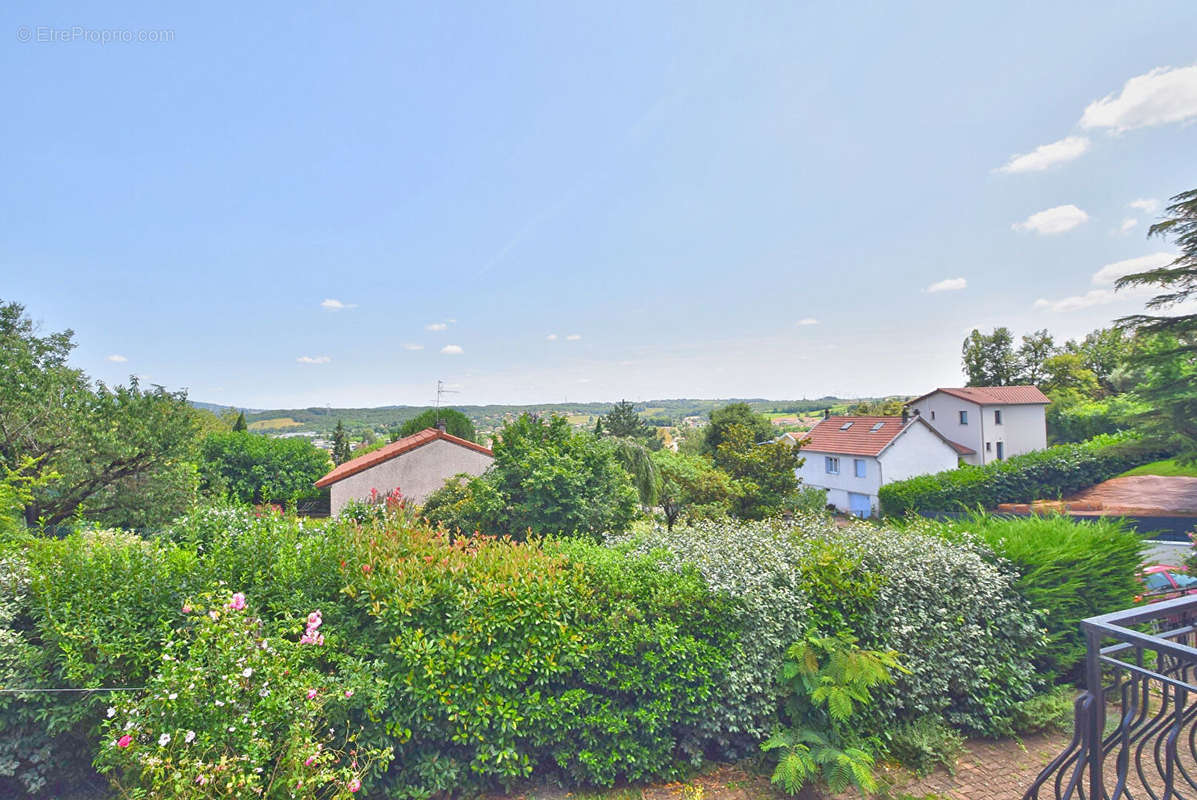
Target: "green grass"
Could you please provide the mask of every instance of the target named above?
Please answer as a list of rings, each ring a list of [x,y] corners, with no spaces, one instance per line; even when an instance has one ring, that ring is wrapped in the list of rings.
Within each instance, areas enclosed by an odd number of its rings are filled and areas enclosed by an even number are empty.
[[[1178,477],[1197,477],[1197,464],[1183,465],[1173,459],[1169,459],[1146,464],[1127,471],[1116,477],[1142,476],[1144,475]]]

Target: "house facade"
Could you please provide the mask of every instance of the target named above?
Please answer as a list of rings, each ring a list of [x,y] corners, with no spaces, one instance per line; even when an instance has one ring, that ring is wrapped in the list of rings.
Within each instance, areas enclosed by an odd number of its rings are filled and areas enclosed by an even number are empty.
[[[963,457],[968,464],[982,465],[1023,453],[1045,448],[1047,444],[1045,410],[1050,401],[1036,386],[940,388],[908,402],[905,407],[912,414],[924,420],[946,438],[969,448],[974,453]]]
[[[787,434],[795,442],[807,440],[801,449],[806,462],[795,471],[803,484],[827,490],[827,502],[843,512],[865,517],[875,514],[879,506],[878,490],[884,484],[918,475],[933,473],[956,468],[959,458],[971,452],[968,448],[948,440],[920,417],[898,417],[847,416],[826,418],[807,433]]]
[[[398,488],[406,499],[422,504],[431,493],[442,487],[447,479],[460,473],[480,476],[495,460],[490,449],[435,428],[428,428],[377,450],[342,463],[316,482],[317,487],[330,487],[330,513],[336,516],[350,500],[364,500],[370,497],[373,489],[382,495]]]

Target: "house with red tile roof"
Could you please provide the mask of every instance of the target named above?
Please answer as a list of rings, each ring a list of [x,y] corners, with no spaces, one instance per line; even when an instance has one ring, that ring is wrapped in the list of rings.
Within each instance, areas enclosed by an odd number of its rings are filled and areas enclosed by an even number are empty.
[[[923,419],[904,416],[828,416],[807,433],[787,433],[783,437],[800,446],[805,462],[796,472],[803,484],[826,490],[828,503],[843,512],[865,517],[875,514],[879,506],[878,491],[883,484],[907,478],[957,468],[960,459],[972,453],[971,449],[946,438]]]
[[[967,463],[982,465],[1023,453],[1045,448],[1047,444],[1045,410],[1050,401],[1037,387],[1029,385],[992,387],[939,388],[907,403],[906,408],[911,414],[919,416],[947,438],[970,448],[975,453],[964,458]]]
[[[379,449],[342,463],[316,482],[317,487],[330,487],[330,511],[335,517],[351,499],[366,500],[375,491],[382,495],[398,488],[404,497],[417,503],[423,503],[431,493],[443,486],[447,479],[461,473],[480,476],[494,461],[493,451],[479,444],[451,435],[438,428],[428,428]]]

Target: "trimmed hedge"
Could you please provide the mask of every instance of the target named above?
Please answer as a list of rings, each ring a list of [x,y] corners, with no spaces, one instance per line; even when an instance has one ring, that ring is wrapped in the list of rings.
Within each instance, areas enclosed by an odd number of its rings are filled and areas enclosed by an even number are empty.
[[[1041,614],[1048,634],[1045,642],[1035,650],[1036,670],[1045,677],[1077,678],[1087,650],[1080,623],[1083,619],[1130,607],[1142,587],[1137,578],[1145,545],[1139,534],[1119,520],[1106,518],[1078,523],[1063,515],[1005,518],[983,515],[973,515],[961,520],[937,522],[913,518],[907,528],[958,541],[981,539],[997,556],[1012,563],[1019,576],[1014,588]]]
[[[968,465],[931,475],[924,475],[883,485],[879,493],[882,514],[900,516],[912,513],[967,511],[992,508],[1001,503],[1027,503],[1073,493],[1118,475],[1126,470],[1168,456],[1168,451],[1160,446],[1144,443],[1135,434],[1100,435],[1084,443],[1059,445],[981,466]]]

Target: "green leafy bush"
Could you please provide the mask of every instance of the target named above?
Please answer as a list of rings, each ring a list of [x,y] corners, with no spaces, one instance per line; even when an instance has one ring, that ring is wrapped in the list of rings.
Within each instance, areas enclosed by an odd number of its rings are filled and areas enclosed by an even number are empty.
[[[556,680],[550,694],[551,711],[536,737],[569,781],[610,786],[617,778],[635,781],[677,775],[680,764],[699,764],[709,743],[705,722],[725,699],[720,693],[722,677],[739,642],[723,621],[734,609],[734,601],[725,595],[712,595],[698,573],[691,569],[676,574],[661,569],[656,557],[631,555],[590,544],[549,545],[580,567],[584,594],[579,606],[578,627],[584,656],[569,674]]]
[[[1010,562],[1019,575],[1013,589],[1041,614],[1048,636],[1036,653],[1037,670],[1046,677],[1076,677],[1087,647],[1079,624],[1085,618],[1128,608],[1141,588],[1137,578],[1144,546],[1140,536],[1118,519],[1076,521],[1061,515],[1019,518],[1005,518],[977,514],[966,519],[942,523],[912,522],[913,526],[924,529],[930,534],[958,538],[970,534],[984,542],[998,556]]]
[[[801,584],[802,575],[792,567],[803,558],[801,543],[783,527],[763,523],[735,524],[725,518],[723,522],[705,521],[688,528],[654,528],[650,533],[610,538],[611,543],[642,554],[659,553],[663,567],[677,573],[696,569],[712,592],[734,599],[720,626],[736,635],[738,646],[729,653],[729,662],[717,692],[722,700],[709,711],[709,718],[700,724],[704,736],[717,744],[721,751],[729,755],[743,755],[755,751],[759,742],[770,733],[782,695],[777,678],[785,648],[802,638],[807,629],[809,602]]]
[[[924,716],[912,721],[899,724],[882,737],[885,742],[887,754],[917,775],[922,776],[941,766],[954,775],[957,761],[964,749],[964,738],[959,732],[946,724],[940,717]]]
[[[864,647],[902,652],[909,672],[896,675],[894,684],[879,691],[869,713],[874,730],[926,715],[944,715],[951,724],[982,734],[1005,732],[1014,704],[1032,694],[1037,682],[1031,659],[1042,637],[1035,615],[1013,588],[1017,575],[1009,564],[996,562],[991,551],[965,536],[954,542],[930,533],[879,528],[864,523],[841,529],[824,516],[797,517],[792,523],[710,523],[621,539],[643,553],[662,547],[669,553],[665,562],[675,568],[694,565],[714,592],[727,592],[738,600],[741,609],[724,623],[738,633],[742,651],[732,658],[722,691],[725,700],[710,723],[731,733],[720,740],[730,749],[741,731],[758,739],[767,732],[778,699],[773,681],[784,649],[809,631],[825,635],[848,632],[859,637]]]
[[[1060,685],[1019,703],[1012,718],[1012,727],[1016,734],[1030,734],[1046,732],[1059,732],[1072,730],[1075,722],[1075,705],[1077,692],[1071,685]]]
[[[919,476],[883,485],[879,491],[882,513],[902,516],[912,512],[940,512],[992,508],[1001,503],[1024,503],[1073,493],[1115,476],[1130,468],[1167,456],[1157,445],[1144,444],[1132,434],[1101,435],[1081,444],[1064,444],[980,466],[967,465],[937,474]]]

